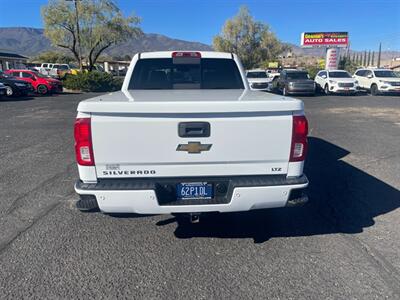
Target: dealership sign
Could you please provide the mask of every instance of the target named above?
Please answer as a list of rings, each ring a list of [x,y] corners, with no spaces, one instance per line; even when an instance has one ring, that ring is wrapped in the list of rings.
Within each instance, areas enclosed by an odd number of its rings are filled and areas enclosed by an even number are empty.
[[[335,48],[328,48],[327,50],[325,64],[325,69],[329,70],[333,70],[338,68],[339,58],[339,49]]]
[[[306,32],[301,34],[301,46],[304,47],[348,47],[349,41],[348,32]]]

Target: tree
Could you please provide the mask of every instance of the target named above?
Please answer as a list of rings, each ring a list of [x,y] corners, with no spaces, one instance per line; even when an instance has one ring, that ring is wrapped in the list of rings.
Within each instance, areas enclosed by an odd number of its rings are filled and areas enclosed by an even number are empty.
[[[372,52],[371,65],[374,66],[375,64],[374,59],[375,53],[374,55],[375,52],[374,51]]]
[[[344,70],[348,71],[351,74],[353,74],[357,68],[357,64],[349,59],[348,57],[344,56],[339,60],[339,64],[338,68]]]
[[[129,55],[124,55],[124,60],[127,61],[131,61],[132,59],[133,58]]]
[[[306,67],[306,69],[310,77],[311,78],[315,78],[316,74],[321,70],[320,65],[319,67],[318,63],[315,65],[310,65]]]
[[[74,57],[65,54],[65,53],[53,51],[48,51],[40,54],[32,58],[31,61],[33,62],[37,61],[42,62],[63,63],[68,64],[75,61]]]
[[[231,19],[227,20],[224,25],[220,34],[214,37],[213,42],[214,49],[218,51],[231,52],[236,53],[240,58],[245,68],[251,68],[259,65],[268,60],[276,60],[278,55],[290,49],[289,47],[281,43],[277,38],[274,33],[271,32],[268,25],[254,20],[247,7],[243,6],[239,10],[238,14]]]
[[[89,70],[92,70],[94,65],[101,54],[108,48],[113,45],[118,44],[132,38],[138,38],[143,34],[139,26],[140,18],[134,15],[125,18],[122,13],[112,0],[73,0],[74,3],[68,2],[64,0],[50,0],[48,4],[42,8],[42,14],[45,25],[45,35],[51,40],[52,44],[70,51],[78,62],[86,60]]]

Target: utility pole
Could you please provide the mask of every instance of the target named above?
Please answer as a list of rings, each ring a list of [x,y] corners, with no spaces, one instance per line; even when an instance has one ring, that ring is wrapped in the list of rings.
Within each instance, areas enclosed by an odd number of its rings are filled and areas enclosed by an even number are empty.
[[[364,53],[363,66],[366,67],[367,53],[365,49]]]
[[[78,6],[77,2],[80,0],[65,0],[74,2],[75,14],[76,21],[77,39],[78,45],[79,67],[80,71],[82,71],[82,63],[81,44],[80,34],[79,17]]]
[[[381,41],[379,45],[378,59],[377,63],[377,67],[380,68],[381,58]]]
[[[371,52],[369,49],[368,53],[367,66],[370,66]]]

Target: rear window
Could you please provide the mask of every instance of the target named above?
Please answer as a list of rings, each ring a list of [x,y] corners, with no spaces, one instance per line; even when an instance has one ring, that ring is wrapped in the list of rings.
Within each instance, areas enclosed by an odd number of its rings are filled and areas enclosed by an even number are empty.
[[[308,73],[304,72],[287,72],[287,78],[290,79],[309,79]]]
[[[389,70],[379,70],[381,71],[375,70],[374,72],[376,77],[388,78],[393,77],[397,77],[395,73],[393,71]]]
[[[173,58],[157,58],[153,59],[142,59],[137,62],[134,68],[132,76],[129,85],[129,89],[244,89],[244,87],[240,73],[234,60],[232,59],[201,59],[196,63],[174,63]]]
[[[262,71],[258,72],[248,72],[247,74],[247,78],[268,78],[268,76],[266,72],[261,72]]]
[[[351,78],[351,75],[347,72],[331,71],[333,72],[329,72],[329,77],[332,78]]]

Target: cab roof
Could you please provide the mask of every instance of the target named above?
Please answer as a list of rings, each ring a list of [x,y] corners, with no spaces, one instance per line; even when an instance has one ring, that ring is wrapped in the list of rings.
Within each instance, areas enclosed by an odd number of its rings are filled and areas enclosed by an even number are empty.
[[[360,70],[364,70],[379,71],[394,71],[388,68],[384,68],[368,67],[364,67],[366,68],[361,68],[357,69],[357,71]]]
[[[157,58],[171,58],[173,53],[176,52],[195,52],[200,53],[202,59],[203,58],[213,58],[232,59],[234,54],[225,52],[206,51],[186,50],[176,50],[174,51],[168,51],[148,52],[143,52],[136,55],[140,55],[140,59]]]
[[[266,72],[266,70],[261,68],[256,68],[258,69],[251,69],[245,71],[247,72]]]
[[[330,70],[327,69],[322,70],[320,71],[334,72],[346,72],[349,73],[345,70],[333,69],[328,69]]]

